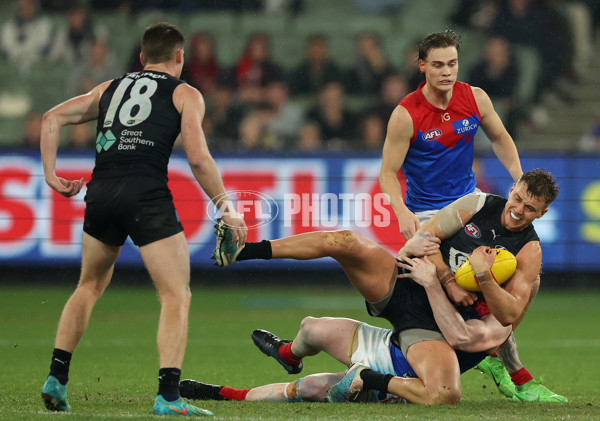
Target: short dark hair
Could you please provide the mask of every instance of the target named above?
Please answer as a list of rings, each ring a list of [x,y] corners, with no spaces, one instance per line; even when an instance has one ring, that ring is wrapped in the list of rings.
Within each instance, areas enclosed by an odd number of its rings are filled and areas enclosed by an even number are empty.
[[[533,169],[523,174],[517,182],[517,184],[523,182],[527,184],[527,191],[531,196],[545,200],[546,207],[552,203],[555,200],[559,193],[559,189],[553,176],[548,172],[541,169]]]
[[[147,64],[153,64],[167,62],[172,59],[174,54],[177,49],[183,48],[185,40],[179,29],[175,26],[166,22],[160,22],[149,25],[145,30],[141,40],[142,53]]]
[[[433,33],[429,35],[422,41],[418,45],[418,60],[426,60],[430,50],[436,48],[456,47],[458,53],[460,52],[461,36],[453,31],[449,29],[441,32]]]

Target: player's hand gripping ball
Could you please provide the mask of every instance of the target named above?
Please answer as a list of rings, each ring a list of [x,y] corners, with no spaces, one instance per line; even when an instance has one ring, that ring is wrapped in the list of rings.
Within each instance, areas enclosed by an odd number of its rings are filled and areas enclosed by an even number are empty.
[[[491,268],[491,272],[496,282],[500,285],[507,281],[513,274],[517,265],[516,257],[509,251],[504,249],[496,249],[497,253],[493,264]],[[458,285],[468,291],[479,291],[481,290],[475,279],[475,274],[468,259],[466,259],[458,268],[455,273],[455,279]]]

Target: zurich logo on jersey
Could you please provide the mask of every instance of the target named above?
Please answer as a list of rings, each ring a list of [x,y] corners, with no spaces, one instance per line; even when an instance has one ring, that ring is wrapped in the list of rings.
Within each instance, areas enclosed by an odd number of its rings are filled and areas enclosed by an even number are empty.
[[[479,126],[479,119],[475,114],[474,116],[460,120],[461,121],[454,121],[452,124],[456,135],[458,135],[475,132]]]
[[[439,129],[431,129],[423,134],[423,139],[427,141],[433,141],[441,137],[443,132]]]
[[[473,223],[468,223],[464,228],[466,234],[474,238],[480,238],[481,236],[481,232],[478,226]]]

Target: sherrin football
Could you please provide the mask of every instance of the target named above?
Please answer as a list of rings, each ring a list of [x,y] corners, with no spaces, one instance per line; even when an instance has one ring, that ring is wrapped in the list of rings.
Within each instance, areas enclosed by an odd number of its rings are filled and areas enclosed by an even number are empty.
[[[491,268],[491,272],[496,281],[500,285],[507,281],[513,274],[517,265],[516,257],[509,251],[504,249],[495,249],[497,252],[494,262]],[[475,275],[468,259],[466,259],[458,268],[455,273],[455,281],[464,289],[470,291],[480,291],[480,288],[475,279]]]

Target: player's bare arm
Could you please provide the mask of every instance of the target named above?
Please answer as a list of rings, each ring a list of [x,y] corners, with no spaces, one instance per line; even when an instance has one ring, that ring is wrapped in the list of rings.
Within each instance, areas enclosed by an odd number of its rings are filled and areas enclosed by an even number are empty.
[[[62,128],[67,125],[84,123],[92,120],[97,119],[99,111],[99,102],[102,94],[112,81],[108,81],[96,87],[86,94],[75,97],[64,102],[54,107],[45,113],[43,117],[41,132],[41,142],[40,147],[46,183],[53,189],[65,197],[73,196],[79,193],[84,183],[84,179],[74,180],[67,180],[56,175],[56,160]]]
[[[406,239],[410,239],[415,233],[419,227],[419,220],[405,205],[402,197],[402,190],[397,175],[403,164],[407,153],[410,146],[410,142],[414,131],[412,118],[405,107],[398,105],[392,114],[388,123],[386,138],[383,147],[382,162],[379,179],[382,192],[387,194],[391,205],[397,218],[401,233]]]
[[[173,93],[173,103],[181,115],[181,136],[188,161],[195,178],[214,204],[221,210],[222,218],[232,230],[233,241],[241,245],[245,244],[247,233],[247,228],[242,216],[237,214],[225,191],[219,171],[213,158],[208,148],[205,136],[201,126],[205,111],[205,104],[202,96],[198,90],[187,84],[180,84]]]
[[[497,348],[510,334],[512,329],[501,325],[493,316],[486,317],[479,320],[476,319],[465,321],[448,299],[437,279],[435,265],[426,257],[422,258],[406,259],[406,263],[398,261],[398,266],[410,272],[398,275],[399,277],[410,278],[425,288],[436,322],[449,345],[454,348],[469,352],[479,352]]]
[[[452,237],[455,234],[482,208],[485,202],[486,195],[477,193],[471,193],[456,200],[439,211],[418,230],[417,234],[421,235],[429,233],[442,240]],[[429,256],[430,260],[436,265],[438,278],[440,283],[446,290],[451,299],[457,304],[462,305],[472,305],[477,299],[476,295],[463,289],[454,281],[454,277],[450,269],[445,263],[440,253],[438,252]],[[406,245],[412,246],[411,239]]]
[[[522,248],[517,255],[517,267],[513,275],[503,288],[495,282],[491,274],[490,269],[495,257],[495,253],[493,249],[488,253],[489,248],[482,246],[475,250],[469,258],[472,267],[477,276],[481,290],[492,313],[503,325],[508,326],[520,319],[528,304],[533,284],[541,268],[542,257],[540,244],[536,241],[531,241]]]
[[[495,110],[492,102],[486,92],[479,88],[471,87],[481,115],[481,126],[485,133],[492,143],[492,147],[495,154],[514,180],[516,182],[523,173],[516,146],[511,136],[504,126],[499,116]]]

